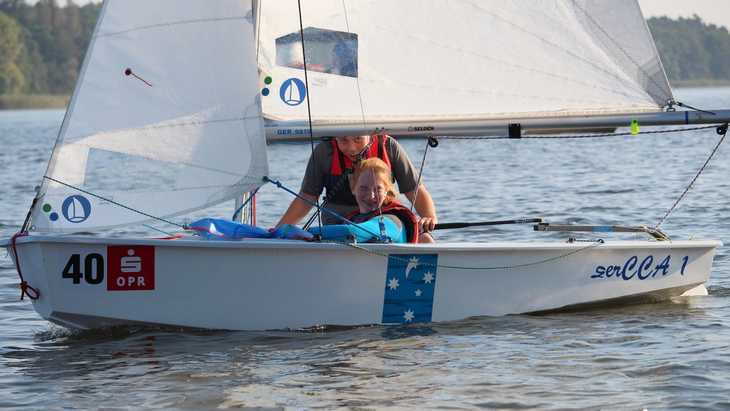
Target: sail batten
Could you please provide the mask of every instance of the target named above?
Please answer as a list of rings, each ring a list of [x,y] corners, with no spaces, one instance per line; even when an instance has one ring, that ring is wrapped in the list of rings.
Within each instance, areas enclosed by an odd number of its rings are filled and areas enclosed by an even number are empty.
[[[173,21],[165,21],[158,23],[118,30],[117,31],[101,32],[95,35],[96,38],[115,36],[137,31],[156,29],[189,24],[214,23],[229,22],[250,21],[250,17],[244,16],[232,16],[230,17],[206,18],[202,19],[181,20]]]

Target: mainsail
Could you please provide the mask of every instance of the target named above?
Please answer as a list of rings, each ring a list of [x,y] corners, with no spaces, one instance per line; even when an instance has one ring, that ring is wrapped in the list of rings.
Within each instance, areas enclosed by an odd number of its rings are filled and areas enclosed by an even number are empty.
[[[149,218],[130,209],[161,217],[184,213],[203,208],[231,199],[259,185],[268,170],[256,64],[254,19],[250,1],[228,0],[207,1],[191,0],[106,0],[104,4],[79,81],[58,138],[32,217],[33,226],[38,231],[78,231],[137,222]]]
[[[636,0],[397,0],[301,0],[301,34],[297,0],[259,0],[258,8],[260,22],[258,60],[264,77],[271,81],[272,93],[262,99],[264,112],[270,120],[285,123],[305,122],[308,115],[303,96],[297,100],[286,99],[283,91],[308,80],[308,95],[314,125],[363,123],[363,128],[384,122],[451,121],[557,117],[657,112],[673,97],[654,43]],[[304,34],[305,52],[303,56],[300,35]],[[306,56],[308,79],[302,72]]]

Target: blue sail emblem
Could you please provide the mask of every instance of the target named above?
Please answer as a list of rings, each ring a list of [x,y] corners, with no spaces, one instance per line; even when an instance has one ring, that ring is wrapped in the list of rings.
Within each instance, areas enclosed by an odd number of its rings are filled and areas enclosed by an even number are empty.
[[[89,200],[83,196],[79,195],[74,195],[66,198],[61,207],[63,216],[71,223],[80,223],[88,219],[91,213],[91,204]]]
[[[284,81],[280,88],[280,99],[286,104],[292,106],[296,106],[302,103],[306,97],[307,91],[304,82],[297,78],[289,78],[288,80]]]

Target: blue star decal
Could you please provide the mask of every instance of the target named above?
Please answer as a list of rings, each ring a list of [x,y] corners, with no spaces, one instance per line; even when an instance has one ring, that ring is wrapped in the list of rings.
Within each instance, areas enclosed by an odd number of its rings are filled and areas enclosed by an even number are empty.
[[[402,324],[431,322],[437,269],[437,254],[390,254],[389,258],[384,293],[382,324]]]

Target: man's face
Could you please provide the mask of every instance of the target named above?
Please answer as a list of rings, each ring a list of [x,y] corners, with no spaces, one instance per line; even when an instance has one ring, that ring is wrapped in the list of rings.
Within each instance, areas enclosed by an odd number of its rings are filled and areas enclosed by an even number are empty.
[[[350,160],[355,160],[356,156],[369,144],[370,140],[370,136],[365,135],[363,136],[354,136],[336,137],[336,141],[339,149],[342,153],[350,158]]]

